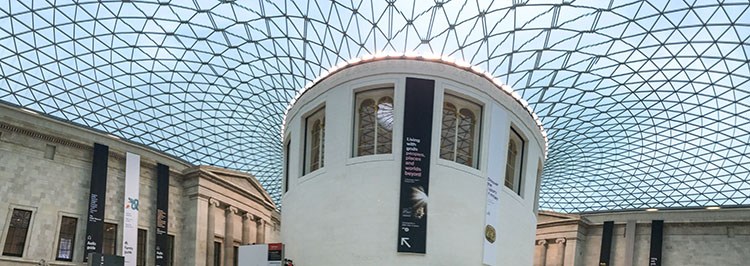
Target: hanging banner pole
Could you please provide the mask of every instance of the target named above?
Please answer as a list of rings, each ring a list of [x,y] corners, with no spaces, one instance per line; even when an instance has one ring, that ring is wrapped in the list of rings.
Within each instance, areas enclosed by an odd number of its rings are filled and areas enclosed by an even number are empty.
[[[84,254],[84,261],[87,261],[90,253],[102,253],[103,247],[103,236],[106,193],[108,160],[109,154],[108,146],[95,143],[92,164],[92,172],[90,184],[90,191],[87,218],[87,224]]]
[[[435,81],[431,80],[412,78],[406,78],[406,83],[402,153],[402,163],[399,212],[399,225],[397,243],[397,252],[426,254],[427,215],[430,163],[430,157]]]
[[[602,238],[600,254],[599,266],[610,266],[611,249],[613,236],[614,225],[614,221],[605,221],[603,225]]]
[[[157,186],[156,219],[156,235],[155,258],[155,266],[166,266],[168,262],[166,256],[167,252],[168,234],[167,236],[168,228],[168,217],[169,183],[169,167],[162,164],[157,164]]]
[[[652,220],[651,236],[650,251],[649,262],[649,266],[662,266],[662,255],[663,233],[663,228],[664,220]]]
[[[137,261],[137,254],[139,203],[140,171],[140,155],[127,152],[126,155],[125,180],[123,219],[123,229],[122,252],[124,259],[124,265],[129,266],[135,266]]]

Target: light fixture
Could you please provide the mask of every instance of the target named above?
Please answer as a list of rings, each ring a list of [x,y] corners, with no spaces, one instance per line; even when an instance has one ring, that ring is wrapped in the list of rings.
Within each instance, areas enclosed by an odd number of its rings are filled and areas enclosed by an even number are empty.
[[[23,108],[19,108],[23,111],[34,115],[39,115],[39,113],[35,111],[29,109]]]
[[[705,208],[707,209],[705,210],[718,210],[722,208],[719,206],[710,206]]]
[[[415,59],[420,56],[419,53],[418,53],[414,51],[405,51],[407,52],[403,53],[403,56],[410,59]]]
[[[654,208],[649,208],[644,211],[653,212],[658,211],[658,209]]]

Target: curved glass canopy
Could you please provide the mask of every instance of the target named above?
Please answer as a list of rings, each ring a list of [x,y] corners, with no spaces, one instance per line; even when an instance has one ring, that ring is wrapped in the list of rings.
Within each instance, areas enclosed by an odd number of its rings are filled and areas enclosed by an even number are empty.
[[[572,212],[626,209],[749,205],[750,201],[750,7],[747,1],[613,1],[591,0],[424,1],[366,0],[326,1],[207,0],[193,1],[3,1],[0,5],[0,100],[103,131],[149,146],[197,164],[209,164],[255,173],[275,200],[279,201],[282,152],[279,134],[286,105],[302,87],[325,70],[346,60],[380,52],[417,52],[449,56],[479,66],[518,91],[540,117],[549,137],[549,153],[543,176],[541,208]]]

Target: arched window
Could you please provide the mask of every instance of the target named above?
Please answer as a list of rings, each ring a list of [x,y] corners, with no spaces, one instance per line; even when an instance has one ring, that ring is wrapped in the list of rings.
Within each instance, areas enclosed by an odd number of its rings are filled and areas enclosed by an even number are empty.
[[[475,136],[474,132],[476,123],[476,118],[473,112],[467,109],[461,109],[459,113],[459,124],[457,125],[456,150],[456,162],[466,165],[473,166],[474,153],[473,152],[474,148]]]
[[[521,195],[521,187],[523,158],[525,143],[522,137],[515,129],[511,128],[510,132],[507,156],[505,176],[505,186],[511,189],[518,194]]]
[[[360,104],[359,111],[359,118],[357,150],[357,156],[370,155],[375,154],[375,129],[373,125],[376,123],[376,111],[375,102],[370,99],[366,99]]]
[[[441,142],[441,146],[440,157],[444,159],[451,160],[455,159],[455,143],[456,129],[457,113],[455,105],[447,102],[444,104],[442,121]]]
[[[314,120],[313,127],[311,133],[312,138],[311,139],[312,143],[311,144],[311,158],[310,171],[318,170],[321,166],[321,156],[317,155],[322,153],[320,152],[321,148],[321,133],[323,125],[321,120]]]
[[[392,141],[393,119],[393,101],[392,97],[386,96],[380,98],[378,102],[377,118],[377,154],[386,154],[392,152]]]
[[[507,156],[505,186],[509,188],[513,189],[514,185],[514,176],[516,164],[516,159],[518,152],[518,146],[515,140],[511,139],[508,145],[508,151]]]
[[[306,147],[305,156],[305,174],[312,172],[324,166],[324,156],[325,124],[325,115],[324,108],[321,108],[306,118],[306,142],[305,149]]]
[[[457,162],[471,167],[478,168],[478,153],[479,135],[481,112],[481,106],[475,103],[447,94],[446,93],[444,104],[442,122],[441,141],[440,158]]]
[[[385,88],[364,91],[356,94],[355,99],[356,109],[357,113],[355,117],[355,145],[354,156],[360,156],[379,154],[387,154],[392,152],[393,109],[393,88]]]

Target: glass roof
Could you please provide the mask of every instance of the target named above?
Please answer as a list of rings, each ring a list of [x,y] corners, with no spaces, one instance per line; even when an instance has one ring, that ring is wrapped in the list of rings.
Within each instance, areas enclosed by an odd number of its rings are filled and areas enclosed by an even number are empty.
[[[0,6],[0,100],[103,131],[149,146],[197,164],[207,164],[247,171],[257,176],[275,200],[279,201],[282,152],[279,134],[286,105],[302,87],[329,68],[350,59],[384,51],[439,54],[466,61],[485,70],[518,91],[540,117],[549,137],[549,155],[544,171],[540,205],[545,209],[572,212],[630,209],[749,205],[750,198],[750,13],[748,1],[605,1],[601,0],[529,1],[410,1],[396,0],[300,1],[229,0],[163,1],[1,1]]]

